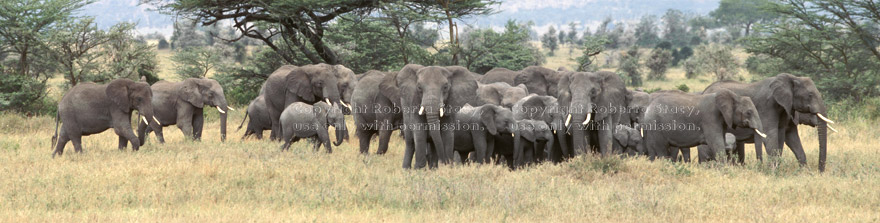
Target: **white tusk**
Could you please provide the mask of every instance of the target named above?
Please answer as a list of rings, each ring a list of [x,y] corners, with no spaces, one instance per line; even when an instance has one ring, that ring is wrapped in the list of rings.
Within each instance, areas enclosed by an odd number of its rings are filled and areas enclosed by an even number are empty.
[[[768,137],[763,133],[757,129],[755,129],[755,132],[763,138],[764,138]]]
[[[830,125],[826,125],[829,129],[835,132],[839,132],[835,129]]]
[[[155,116],[152,117],[153,119],[156,123],[157,124],[161,125],[161,124],[157,118],[155,118]]]
[[[827,118],[820,113],[817,113],[817,116],[826,122],[830,124],[834,124],[835,123],[831,120]]]
[[[225,114],[226,112],[221,109],[222,108],[216,107],[217,109],[221,114]]]
[[[352,108],[347,104],[341,101],[340,100],[341,105],[342,105],[347,108],[350,109]]]
[[[511,137],[514,137],[514,135],[515,134],[511,133]]]
[[[419,112],[418,113],[419,115],[423,115],[424,113],[424,108],[425,107],[421,106]]]
[[[553,130],[553,134],[555,135],[556,134],[556,130]]]
[[[441,117],[445,116],[444,115],[444,110],[441,106],[440,110],[439,108],[440,116]]]
[[[568,127],[570,123],[572,116],[570,113],[567,117],[566,121],[565,122],[565,126]]]
[[[148,124],[148,121],[145,116],[141,116],[143,121],[146,123],[144,124]]]
[[[235,109],[229,106],[227,106],[228,110],[235,111]]]
[[[640,128],[640,133],[641,137],[644,137],[644,129]]]
[[[587,113],[587,116],[585,120],[582,124],[583,125],[588,125],[586,124],[590,121],[591,117],[591,113]]]
[[[332,104],[329,99],[330,98],[325,98],[325,102],[329,105],[333,105]]]

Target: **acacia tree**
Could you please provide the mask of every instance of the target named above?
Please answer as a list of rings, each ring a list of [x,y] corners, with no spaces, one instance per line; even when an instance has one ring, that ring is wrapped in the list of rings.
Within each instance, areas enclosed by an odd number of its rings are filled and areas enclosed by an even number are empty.
[[[721,0],[719,3],[719,7],[709,14],[723,25],[740,26],[745,30],[745,36],[749,36],[753,25],[760,22],[770,21],[778,17],[778,14],[765,10],[770,4],[770,0]]]
[[[93,2],[92,0],[46,0],[42,1],[22,0],[5,0],[0,2],[0,35],[5,41],[1,43],[0,50],[4,50],[9,51],[18,57],[18,63],[15,73],[22,75],[31,75],[37,78],[42,72],[32,72],[33,68],[30,65],[40,62],[32,57],[45,48],[44,44],[46,36],[55,24],[68,18],[77,10]]]

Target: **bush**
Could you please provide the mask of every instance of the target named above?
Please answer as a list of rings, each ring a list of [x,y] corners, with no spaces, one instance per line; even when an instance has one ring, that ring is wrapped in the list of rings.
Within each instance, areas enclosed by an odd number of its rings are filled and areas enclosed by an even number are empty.
[[[682,91],[685,92],[689,92],[690,88],[685,84],[681,84],[676,87],[677,89]]]
[[[250,101],[258,96],[261,86],[271,73],[278,68],[285,64],[284,61],[277,52],[268,47],[261,47],[254,52],[252,57],[248,58],[241,66],[221,66],[218,70],[214,77],[224,88],[225,95],[228,102],[233,105],[247,105]]]
[[[685,46],[675,51],[674,50],[673,55],[672,66],[678,66],[680,62],[685,60],[689,58],[693,55],[693,49],[687,46]]]
[[[163,38],[158,41],[158,45],[157,48],[161,50],[170,48],[170,44]]]
[[[697,66],[699,66],[701,71],[709,72],[714,74],[716,80],[731,80],[737,77],[740,67],[740,63],[733,54],[731,46],[713,43],[709,44],[700,45],[697,49],[694,56],[696,60]]]
[[[190,47],[177,52],[172,58],[175,64],[175,72],[181,79],[192,78],[200,78],[205,77],[210,70],[215,68],[220,62],[220,57],[219,53],[211,47]]]
[[[639,63],[639,56],[638,47],[633,46],[622,55],[620,59],[620,64],[617,71],[625,74],[630,77],[630,85],[638,87],[642,85],[641,69]]]
[[[695,78],[701,74],[700,67],[697,60],[693,58],[688,58],[690,59],[685,60],[684,65],[685,71],[685,75],[687,79],[691,79]]]
[[[669,50],[658,48],[656,48],[652,51],[650,56],[645,63],[650,71],[648,77],[649,80],[664,80],[666,79],[665,75],[670,63],[672,60],[672,54]]]
[[[55,102],[48,100],[45,96],[46,84],[24,75],[2,73],[0,76],[0,111],[13,111],[31,114],[54,114],[57,106]]]

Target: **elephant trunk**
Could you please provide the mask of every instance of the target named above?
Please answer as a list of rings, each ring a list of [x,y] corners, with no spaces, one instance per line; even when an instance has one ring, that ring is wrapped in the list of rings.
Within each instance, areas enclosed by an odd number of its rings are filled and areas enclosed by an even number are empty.
[[[221,115],[220,113],[220,128],[221,138],[221,142],[225,142],[226,137],[227,123],[227,115],[226,113],[222,113]]]
[[[818,128],[819,154],[818,168],[820,172],[824,172],[825,168],[827,151],[827,131],[828,123],[823,121],[819,123]]]
[[[560,150],[561,150],[563,159],[569,158],[571,157],[570,150],[570,149],[567,144],[568,143],[566,139],[566,129],[564,126],[563,120],[559,119],[560,120],[554,120],[554,123],[552,127],[555,129],[555,134],[557,138]]]
[[[448,162],[447,156],[443,142],[443,140],[440,129],[441,125],[439,118],[439,112],[429,111],[426,115],[430,138],[433,140],[434,148],[437,153],[440,160],[445,163]]]
[[[347,139],[348,132],[346,128],[343,123],[342,125],[338,125],[334,126],[336,130],[336,140],[333,144],[335,145],[333,146],[340,146],[343,142],[346,137]]]
[[[164,137],[162,133],[162,128],[160,123],[159,123],[157,118],[155,118],[154,113],[152,107],[148,106],[144,106],[144,107],[138,109],[139,114],[142,114],[145,121],[156,135],[160,143],[164,143]],[[140,143],[143,144],[143,142]]]
[[[586,134],[587,126],[593,117],[590,117],[591,115],[592,108],[589,103],[572,103],[569,114],[572,114],[566,119],[571,119],[569,125],[570,125],[573,138],[573,148],[575,155],[584,154],[588,152],[589,144],[586,138]]]

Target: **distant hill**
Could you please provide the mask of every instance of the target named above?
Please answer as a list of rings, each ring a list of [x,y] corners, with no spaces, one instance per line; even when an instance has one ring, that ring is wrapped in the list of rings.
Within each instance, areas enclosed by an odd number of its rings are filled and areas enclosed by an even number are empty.
[[[158,12],[149,10],[153,7],[146,5],[138,5],[139,0],[100,0],[83,8],[79,14],[95,17],[99,28],[105,29],[120,22],[136,22],[138,26],[138,31],[145,34],[155,32],[159,32],[169,37],[173,31],[173,16],[162,14]]]

